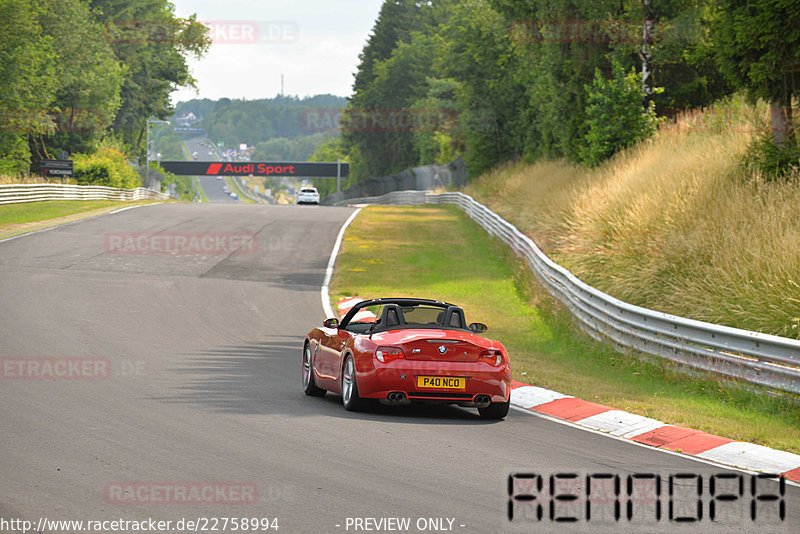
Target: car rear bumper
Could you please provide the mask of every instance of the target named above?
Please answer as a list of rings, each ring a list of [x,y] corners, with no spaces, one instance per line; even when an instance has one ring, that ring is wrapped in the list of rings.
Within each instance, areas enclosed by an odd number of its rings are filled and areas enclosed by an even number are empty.
[[[478,395],[488,395],[493,403],[509,401],[511,388],[511,373],[507,366],[495,367],[483,362],[448,362],[414,361],[400,359],[384,364],[374,360],[357,365],[357,375],[359,394],[363,398],[384,399],[391,393],[402,392],[410,401],[422,401],[456,403],[473,403]],[[452,377],[465,379],[463,387],[457,388],[419,387],[417,378],[422,376],[431,377]]]

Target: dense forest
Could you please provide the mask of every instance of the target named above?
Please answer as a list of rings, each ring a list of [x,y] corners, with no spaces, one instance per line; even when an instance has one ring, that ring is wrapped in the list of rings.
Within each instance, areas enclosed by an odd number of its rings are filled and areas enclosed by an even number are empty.
[[[659,123],[686,109],[696,109],[738,93],[770,103],[772,132],[758,141],[759,153],[775,168],[799,163],[794,108],[800,75],[800,1],[785,0],[385,0],[362,53],[349,99],[325,95],[304,99],[286,97],[264,100],[191,100],[211,139],[228,144],[248,143],[261,159],[349,160],[353,179],[395,173],[411,166],[465,157],[473,177],[505,161],[558,158],[593,166],[652,133]],[[211,45],[205,27],[193,18],[177,18],[169,0],[0,0],[0,173],[19,174],[36,169],[38,160],[71,154],[80,168],[89,168],[94,153],[118,161],[143,157],[147,118],[165,119],[173,114],[169,96],[176,88],[194,85],[186,57],[202,55]],[[341,137],[331,133],[334,125],[341,124]]]
[[[261,161],[305,161],[325,142],[332,137],[339,135],[336,122],[328,119],[339,116],[347,102],[346,98],[326,94],[302,98],[294,96],[278,96],[274,98],[246,100],[224,98],[219,100],[199,99],[178,103],[175,108],[176,116],[191,112],[199,119],[195,126],[202,127],[211,140],[226,147],[234,147],[242,143],[256,148],[252,158]]]
[[[433,2],[386,0],[363,51],[343,122],[343,136],[334,151],[349,158],[358,177],[390,174],[415,165],[465,156],[473,176],[509,160],[559,158],[594,166],[620,149],[648,136],[659,123],[686,109],[699,108],[739,91],[772,105],[773,136],[765,140],[777,157],[798,163],[793,127],[792,100],[800,74],[800,3],[792,0],[441,0]]]
[[[194,85],[186,60],[191,55],[202,55],[210,45],[206,28],[192,17],[187,19],[175,17],[173,5],[167,0],[0,0],[0,114],[3,126],[0,130],[0,173],[24,173],[37,168],[39,159],[52,159],[62,154],[103,154],[107,161],[144,156],[146,120],[151,117],[163,119],[171,115],[170,95],[176,88]]]

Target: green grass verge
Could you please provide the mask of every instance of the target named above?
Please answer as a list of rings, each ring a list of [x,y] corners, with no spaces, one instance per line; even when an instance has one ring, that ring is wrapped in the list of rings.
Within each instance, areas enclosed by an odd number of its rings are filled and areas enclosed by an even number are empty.
[[[145,203],[150,201],[134,202],[94,200],[90,201],[53,201],[21,203],[0,206],[0,228],[15,224],[20,224],[43,221],[63,217],[73,214],[87,212],[102,209],[111,209]]]
[[[81,219],[109,212],[119,208],[151,203],[154,201],[147,201],[127,202],[94,200],[92,201],[57,201],[35,202],[4,205],[0,206],[0,239]]]
[[[193,201],[196,195],[196,191],[200,192],[202,199],[203,197],[202,190],[199,185],[198,177],[190,176],[178,176],[172,175],[163,183],[167,187],[172,184],[175,184],[175,190],[181,200],[191,202]]]
[[[756,393],[712,377],[694,378],[678,372],[666,362],[640,359],[632,355],[624,355],[576,331],[568,313],[559,306],[543,290],[531,272],[501,241],[491,237],[454,206],[424,206],[416,207],[368,207],[353,221],[346,234],[330,289],[334,302],[341,297],[415,296],[449,301],[464,306],[468,321],[482,321],[489,326],[488,336],[502,341],[511,355],[515,379],[674,424],[689,427],[723,436],[800,454],[800,405],[783,398]]]
[[[194,184],[196,189],[200,196],[200,201],[203,203],[207,203],[209,202],[208,198],[203,189],[199,181],[199,178],[195,177],[194,180]]]

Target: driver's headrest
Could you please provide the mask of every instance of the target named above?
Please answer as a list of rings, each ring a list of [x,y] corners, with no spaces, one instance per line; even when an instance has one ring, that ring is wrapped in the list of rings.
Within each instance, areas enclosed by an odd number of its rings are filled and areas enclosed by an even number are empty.
[[[402,310],[397,304],[386,304],[384,307],[381,319],[382,324],[386,327],[391,326],[397,326],[405,323]]]

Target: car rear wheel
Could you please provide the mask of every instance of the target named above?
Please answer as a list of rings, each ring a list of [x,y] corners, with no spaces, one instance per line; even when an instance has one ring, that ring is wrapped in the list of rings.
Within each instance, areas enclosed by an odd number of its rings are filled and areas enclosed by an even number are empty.
[[[316,386],[314,379],[314,374],[310,344],[306,344],[303,352],[302,375],[304,391],[306,395],[319,397],[325,395],[326,391]]]
[[[342,396],[345,409],[349,411],[355,411],[360,409],[363,404],[359,396],[353,357],[348,355],[345,361],[342,374]]]
[[[508,413],[510,405],[510,401],[497,403],[493,402],[487,407],[478,409],[480,416],[484,419],[503,419]]]

